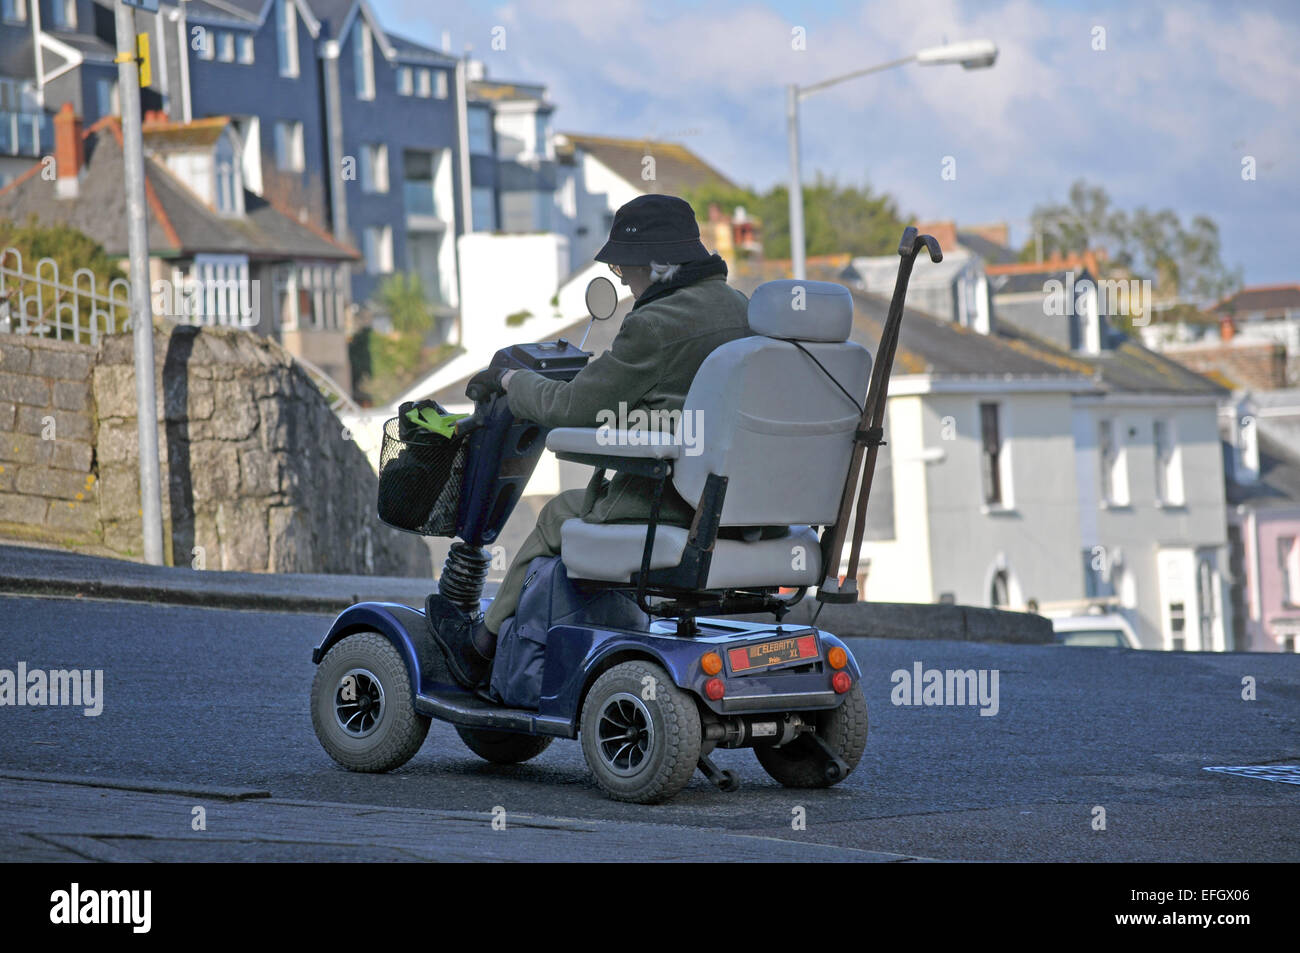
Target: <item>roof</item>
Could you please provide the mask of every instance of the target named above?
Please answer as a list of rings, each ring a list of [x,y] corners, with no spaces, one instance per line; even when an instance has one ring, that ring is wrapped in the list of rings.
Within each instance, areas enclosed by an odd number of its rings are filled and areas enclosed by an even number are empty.
[[[1216,304],[1211,310],[1216,313],[1231,314],[1259,311],[1288,310],[1300,310],[1300,284],[1260,286],[1244,288]]]
[[[142,134],[146,150],[167,151],[176,151],[188,149],[205,149],[213,146],[231,123],[227,115],[197,119],[189,123],[147,120],[142,126]]]
[[[563,133],[568,145],[563,152],[557,147],[557,152],[562,158],[574,148],[580,149],[602,163],[638,191],[645,191],[642,175],[644,156],[652,156],[655,160],[654,191],[679,196],[704,185],[736,188],[734,183],[681,144],[643,139],[626,139]]]
[[[471,102],[535,101],[541,103],[545,101],[545,86],[541,84],[482,79],[467,82],[467,97]]]
[[[908,307],[901,326],[893,371],[904,374],[928,374],[945,378],[1025,379],[1060,380],[1064,389],[1070,381],[1088,381],[1092,369],[1053,348],[1044,349],[979,333]],[[877,349],[889,307],[889,298],[859,290],[847,285],[854,298],[854,327],[849,338],[873,350]],[[789,277],[783,263],[765,263],[739,262],[729,277],[729,283],[748,295],[763,281]],[[837,279],[834,266],[815,266],[809,262],[808,278],[844,284]]]
[[[245,191],[246,214],[241,218],[228,218],[215,213],[158,162],[145,161],[149,245],[151,254],[163,257],[186,257],[203,253],[247,255],[250,259],[357,259],[360,254],[312,226],[298,221],[258,195]],[[128,252],[125,227],[126,211],[121,133],[116,116],[96,122],[85,134],[86,166],[77,200],[56,199],[53,184],[33,173],[41,168],[39,163],[0,192],[0,215],[20,222],[34,215],[40,222],[72,225],[103,246],[107,254],[125,256]]]
[[[457,62],[457,58],[445,52],[425,45],[405,37],[386,31],[384,32],[397,58],[407,60],[426,62],[431,64],[451,66]]]
[[[958,229],[956,235],[958,244],[976,254],[988,264],[1008,264],[1018,261],[1018,254],[1011,248],[994,241],[977,232]]]
[[[1260,471],[1257,483],[1239,484],[1233,480],[1233,466],[1234,450],[1230,443],[1221,440],[1225,463],[1225,486],[1227,502],[1231,505],[1246,505],[1260,509],[1293,508],[1300,506],[1300,458],[1287,444],[1268,433],[1262,423],[1258,430]]]
[[[116,54],[115,48],[108,42],[93,34],[67,32],[48,30],[42,30],[43,33],[77,51],[86,61],[93,62],[112,63],[113,59]]]
[[[250,27],[260,24],[263,10],[266,4],[264,0],[189,0],[186,4],[186,15],[191,18],[206,19],[247,23]]]
[[[1145,347],[1137,341],[1114,331],[1113,345],[1096,354],[1068,351],[1007,322],[996,324],[996,335],[1008,341],[1032,347],[1042,354],[1088,366],[1104,392],[1181,395],[1221,398],[1231,392],[1229,388]]]

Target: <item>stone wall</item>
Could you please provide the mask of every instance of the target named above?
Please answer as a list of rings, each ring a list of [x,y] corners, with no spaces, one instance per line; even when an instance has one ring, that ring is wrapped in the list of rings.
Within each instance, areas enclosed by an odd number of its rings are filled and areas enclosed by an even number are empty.
[[[98,482],[94,464],[94,420],[91,404],[90,375],[94,354],[93,347],[37,337],[0,334],[0,535],[21,540],[45,541],[73,547],[97,544],[100,538]]]
[[[363,453],[350,439],[318,390],[288,355],[266,339],[239,330],[170,326],[154,330],[165,542],[169,564],[209,569],[425,576],[432,572],[427,546],[419,538],[384,527],[375,516],[376,478]],[[139,558],[142,550],[133,343],[130,334],[105,337],[98,349],[7,335],[0,337],[0,444],[16,459],[0,476],[0,534]],[[55,435],[43,440],[40,426],[52,416]],[[9,404],[14,406],[12,425],[7,418]]]

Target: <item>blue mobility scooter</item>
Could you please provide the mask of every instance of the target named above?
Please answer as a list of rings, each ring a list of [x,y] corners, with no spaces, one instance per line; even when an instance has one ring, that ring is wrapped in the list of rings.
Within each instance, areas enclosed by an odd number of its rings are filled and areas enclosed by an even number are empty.
[[[563,460],[650,476],[657,490],[647,523],[593,524],[574,518],[563,523],[560,560],[569,585],[613,612],[527,620],[537,687],[535,700],[509,703],[493,690],[466,690],[454,680],[420,609],[391,603],[358,603],[340,614],[313,653],[312,717],[318,740],[333,759],[350,771],[381,772],[398,768],[419,750],[433,717],[450,722],[473,753],[496,764],[522,763],[542,753],[555,738],[579,739],[594,780],[612,799],[651,804],[672,798],[698,769],[721,790],[736,790],[738,778],[709,759],[714,749],[752,747],[764,771],[786,787],[812,788],[834,785],[855,769],[864,749],[869,725],[858,663],[839,638],[814,626],[781,621],[812,585],[822,601],[855,602],[854,572],[894,350],[912,261],[923,246],[939,261],[938,244],[908,228],[901,246],[899,276],[875,364],[866,349],[847,340],[852,326],[852,295],[840,284],[776,280],[757,287],[748,306],[752,336],[721,345],[700,366],[682,411],[705,428],[695,446],[675,436],[581,428],[548,429],[513,416],[503,395],[483,397],[452,436],[425,439],[395,418],[386,424],[380,483],[380,518],[410,531],[454,538],[438,583],[439,594],[469,613],[486,610],[487,551],[514,508],[544,447]],[[502,348],[490,363],[572,380],[591,355],[562,340]],[[697,512],[690,528],[658,523],[660,495],[668,481]],[[587,289],[593,320],[615,312],[616,291],[605,278]],[[856,496],[856,520],[849,576],[839,580],[840,555]],[[508,629],[524,615],[526,596],[517,615],[503,629],[495,665],[500,668]],[[771,614],[770,624],[727,618]]]

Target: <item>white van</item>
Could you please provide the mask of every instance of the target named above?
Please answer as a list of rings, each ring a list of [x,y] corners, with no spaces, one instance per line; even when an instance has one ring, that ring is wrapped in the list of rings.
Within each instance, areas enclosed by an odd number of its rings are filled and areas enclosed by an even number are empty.
[[[1135,649],[1140,647],[1132,627],[1124,616],[1114,613],[1057,616],[1051,619],[1058,644],[1073,646],[1102,647],[1117,647]]]

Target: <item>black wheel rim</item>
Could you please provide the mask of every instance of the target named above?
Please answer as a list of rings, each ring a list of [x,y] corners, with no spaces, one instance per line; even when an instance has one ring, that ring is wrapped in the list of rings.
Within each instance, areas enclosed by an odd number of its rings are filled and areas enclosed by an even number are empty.
[[[613,774],[624,777],[636,774],[644,767],[653,749],[655,738],[653,721],[647,708],[641,699],[629,693],[617,693],[603,703],[596,727],[596,747],[605,768]]]
[[[373,733],[382,721],[385,705],[384,690],[379,680],[369,669],[353,668],[341,676],[335,690],[334,711],[336,722],[342,731],[354,738],[363,738]]]

